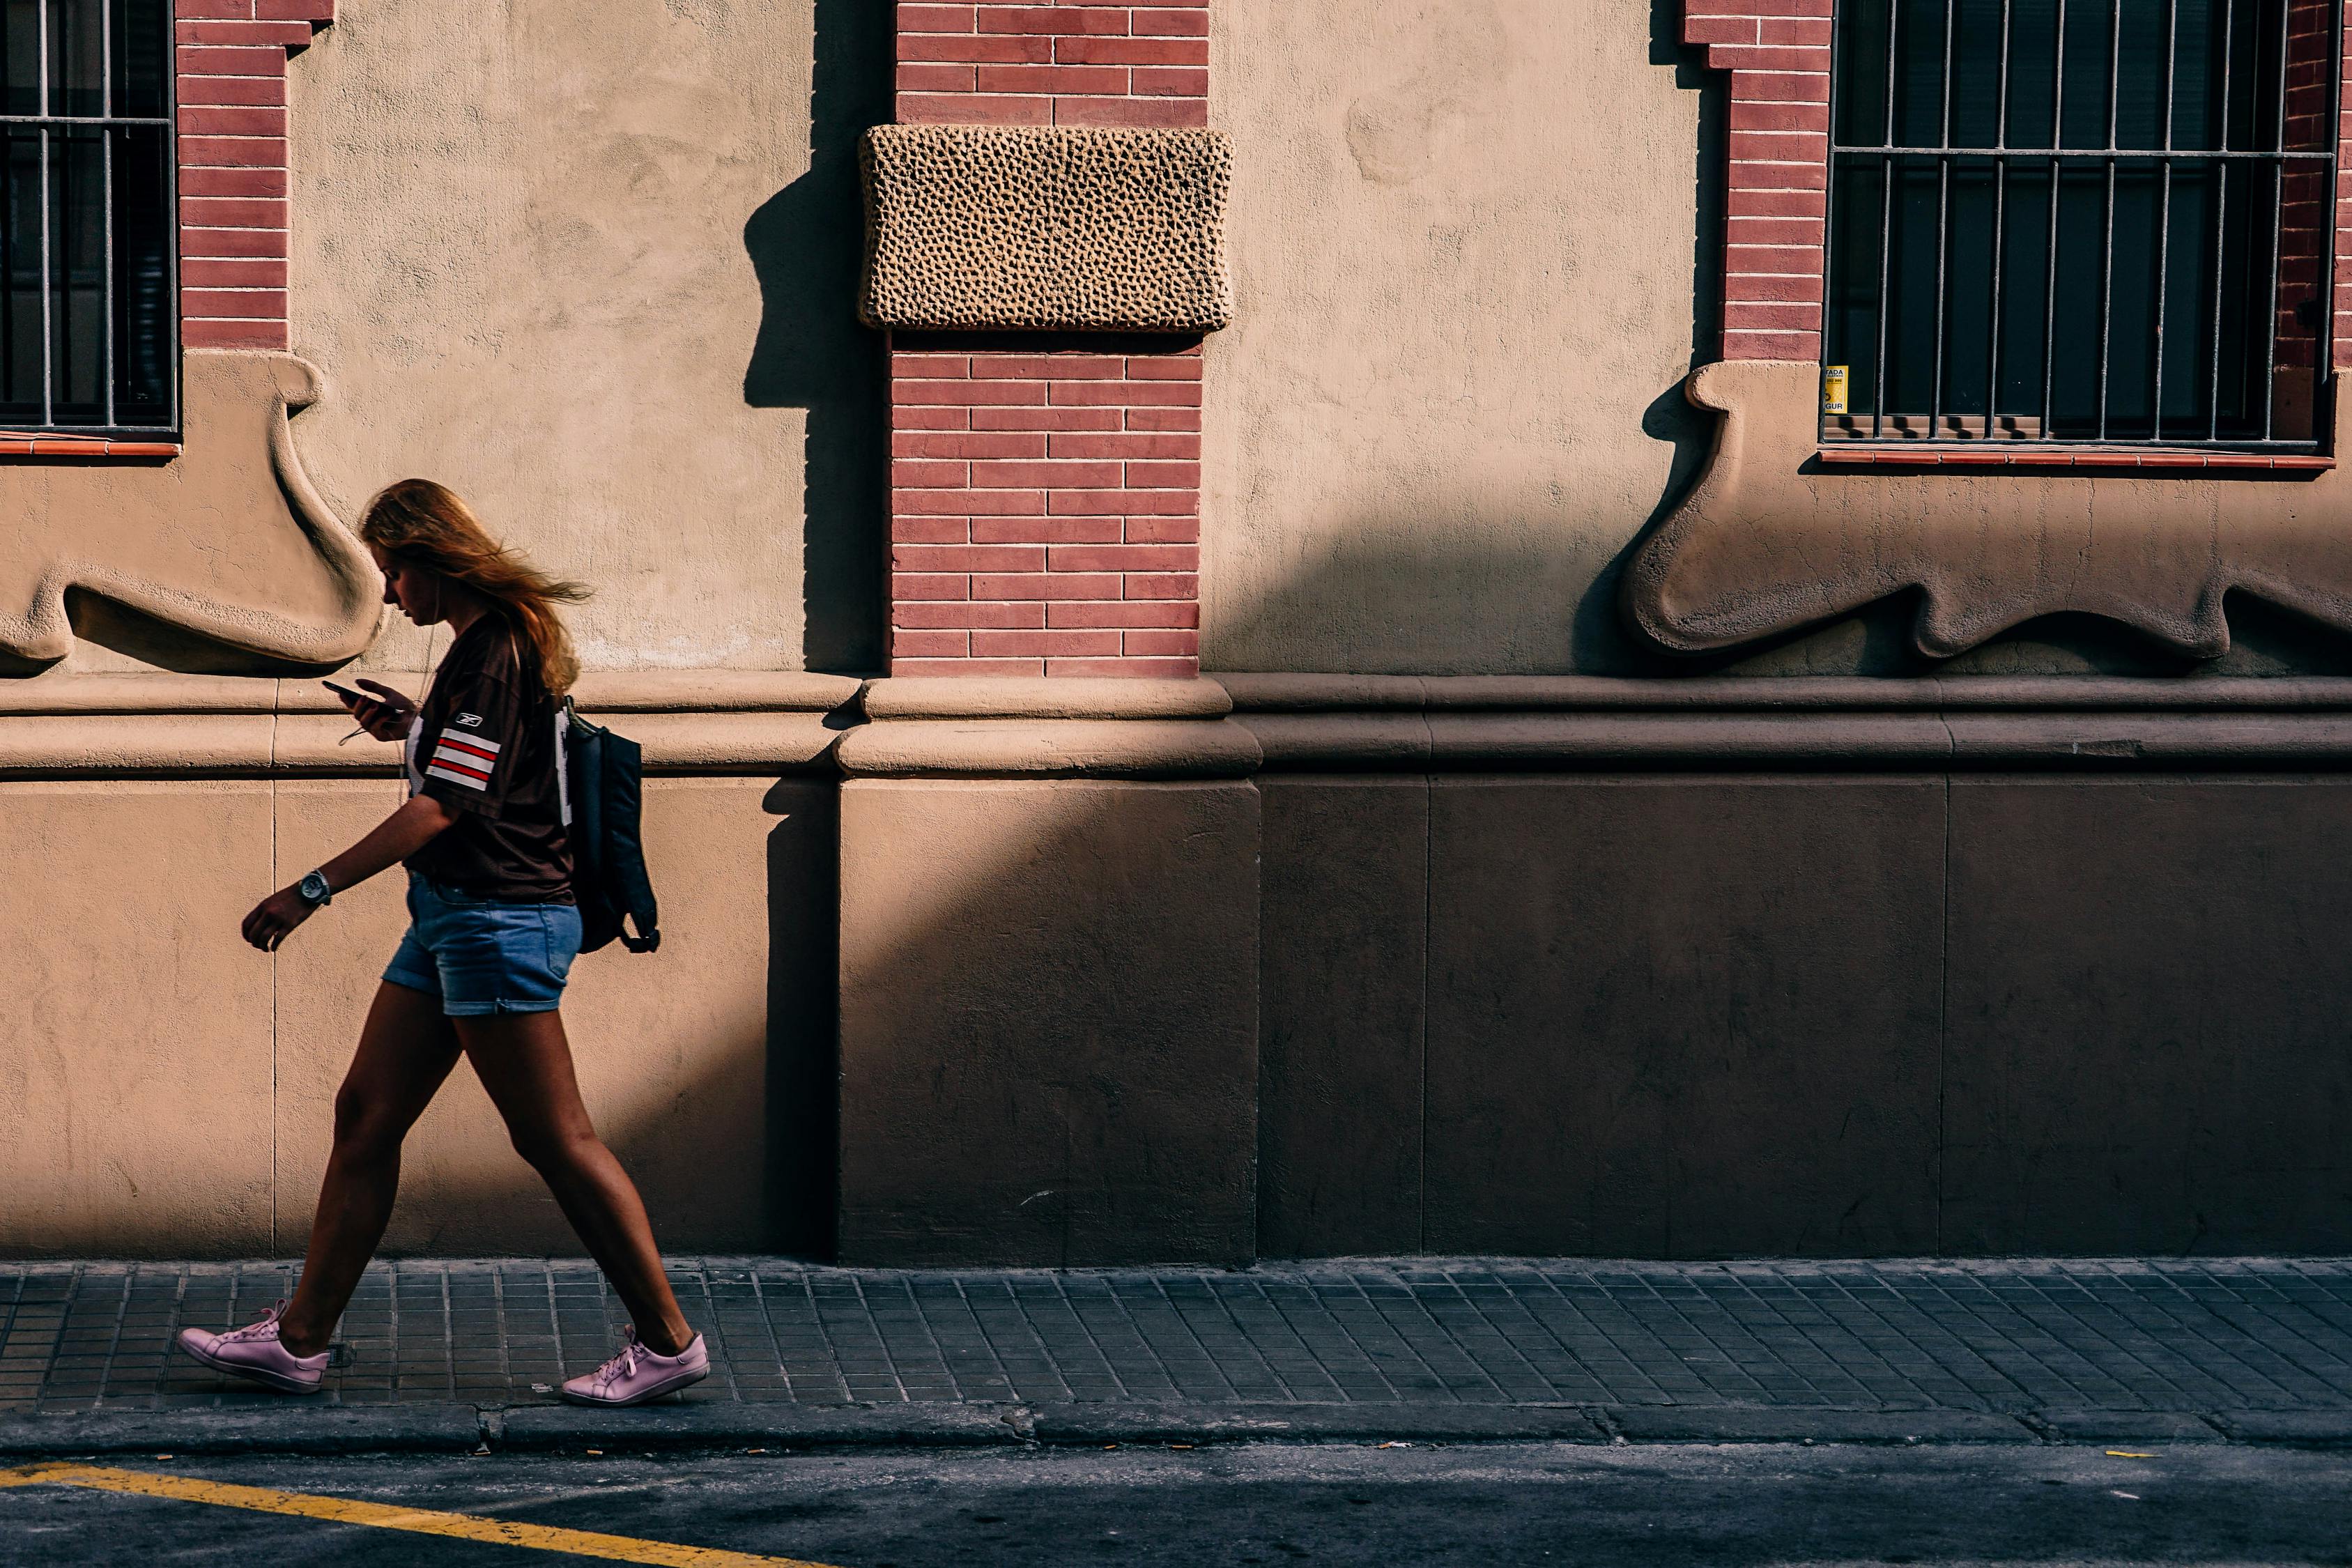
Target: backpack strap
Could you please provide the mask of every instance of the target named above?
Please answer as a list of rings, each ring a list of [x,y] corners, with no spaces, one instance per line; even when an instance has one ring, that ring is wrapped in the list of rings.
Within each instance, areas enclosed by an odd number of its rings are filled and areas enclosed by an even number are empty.
[[[569,790],[568,739],[573,713],[573,700],[568,694],[560,701],[554,716],[555,758],[561,826],[569,830],[573,820]]]

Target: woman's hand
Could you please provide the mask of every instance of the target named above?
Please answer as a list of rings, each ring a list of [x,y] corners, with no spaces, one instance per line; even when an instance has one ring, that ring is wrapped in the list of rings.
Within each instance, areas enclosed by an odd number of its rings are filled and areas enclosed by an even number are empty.
[[[285,888],[267,897],[245,918],[241,929],[245,941],[264,952],[275,952],[285,939],[314,912],[315,907],[304,899],[294,887]]]
[[[396,689],[362,677],[356,683],[374,694],[373,700],[345,701],[356,722],[374,739],[388,742],[405,740],[416,710],[406,696]]]

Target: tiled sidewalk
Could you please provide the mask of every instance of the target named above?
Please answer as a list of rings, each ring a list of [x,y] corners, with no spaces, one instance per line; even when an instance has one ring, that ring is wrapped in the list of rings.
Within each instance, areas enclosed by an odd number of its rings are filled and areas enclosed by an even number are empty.
[[[719,1369],[695,1400],[814,1405],[937,1402],[1239,1405],[1832,1407],[1853,1410],[2342,1411],[2352,1407],[2352,1261],[2294,1260],[1684,1265],[1461,1260],[1267,1266],[1246,1271],[898,1272],[820,1268],[774,1259],[680,1260],[673,1276],[690,1319],[709,1334]],[[356,1360],[331,1376],[328,1405],[519,1406],[547,1403],[552,1384],[601,1361],[622,1326],[617,1306],[584,1264],[411,1261],[371,1269],[342,1330]],[[285,1264],[0,1264],[0,1412],[38,1415],[249,1405],[260,1398],[166,1351],[177,1327],[249,1321],[289,1288]]]

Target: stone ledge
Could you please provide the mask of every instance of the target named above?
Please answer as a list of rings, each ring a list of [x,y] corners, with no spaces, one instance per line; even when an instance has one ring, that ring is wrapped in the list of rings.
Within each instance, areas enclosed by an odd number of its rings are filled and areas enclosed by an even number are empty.
[[[318,679],[143,674],[52,674],[18,680],[0,680],[0,716],[20,714],[341,713],[341,704]],[[856,700],[863,683],[852,678],[809,673],[706,669],[596,672],[583,675],[575,694],[582,709],[600,712],[834,711]],[[398,688],[422,690],[425,677],[408,671],[344,670],[337,677],[348,685],[356,673]]]
[[[655,773],[826,771],[835,761],[847,777],[1234,778],[1261,771],[1899,770],[2339,771],[2352,767],[2352,680],[2331,679],[1828,680],[1716,678],[1682,681],[1570,677],[1443,678],[1255,674],[1192,680],[904,679],[873,681],[792,672],[656,671],[593,673],[581,682],[582,707],[643,743]],[[392,747],[354,740],[337,700],[314,680],[159,675],[57,675],[0,684],[0,778],[389,776],[398,767]]]
[[[2055,711],[2352,710],[2352,679],[2324,677],[2257,678],[2204,676],[2165,679],[2092,677],[1861,678],[1833,677],[1633,679],[1590,676],[1385,676],[1278,672],[1238,672],[1208,677],[1229,692],[1238,713],[1466,710],[2046,710]]]
[[[1332,771],[1675,769],[2102,769],[2336,770],[2352,763],[2352,679],[2199,678],[2168,680],[2095,678],[1620,679],[1593,677],[1399,677],[1270,673],[1220,675],[1241,722],[1258,738],[1269,771]]]
[[[352,727],[339,700],[315,679],[158,675],[55,675],[0,683],[0,778],[390,777],[400,771],[396,746],[349,737]],[[583,677],[576,692],[583,712],[613,724],[645,747],[646,766],[653,773],[764,773],[824,768],[863,683],[850,678],[793,672],[694,670],[593,673]],[[385,684],[417,691],[425,682],[415,672],[377,672]]]
[[[0,714],[0,780],[284,777],[394,777],[400,773],[399,747],[362,738],[344,743],[351,721],[340,713]],[[600,708],[588,710],[590,717],[610,721],[643,746],[649,774],[765,773],[824,769],[840,734],[822,713],[713,713],[618,712]]]
[[[2316,713],[2021,712],[2011,714],[1920,711],[1519,712],[1244,713],[1234,720],[1256,736],[1269,771],[1747,771],[2051,770],[2340,771],[2352,766],[2352,715]]]
[[[1209,679],[1175,680],[1099,678],[1084,679],[920,677],[879,679],[867,686],[862,710],[870,720],[956,719],[1181,720],[1223,718],[1234,705],[1223,685]]]
[[[1247,729],[1232,720],[1192,721],[1063,720],[990,721],[913,720],[868,723],[844,735],[835,755],[845,776],[854,778],[1008,777],[1192,780],[1247,777],[1257,771],[1263,760],[1258,742]]]

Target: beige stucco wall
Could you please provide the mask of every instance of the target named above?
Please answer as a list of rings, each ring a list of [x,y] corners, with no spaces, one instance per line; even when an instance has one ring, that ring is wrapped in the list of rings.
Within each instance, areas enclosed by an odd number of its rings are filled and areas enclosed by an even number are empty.
[[[257,899],[359,835],[400,798],[397,780],[0,781],[0,916],[12,934],[7,1029],[1,1035],[0,1255],[228,1256],[299,1253],[330,1141],[332,1098],[380,975],[406,922],[397,873],[347,891],[271,957],[242,943],[237,922]],[[580,959],[565,1009],[584,1094],[604,1134],[635,1175],[666,1244],[680,1249],[762,1250],[805,1226],[783,1206],[830,1202],[826,1194],[772,1181],[772,1131],[801,1109],[778,1102],[770,1063],[811,1047],[800,1014],[824,1000],[796,977],[797,950],[830,919],[830,889],[809,868],[829,829],[830,785],[754,778],[667,778],[648,783],[646,852],[662,878],[664,946],[650,957],[613,947]],[[463,1065],[411,1138],[388,1248],[447,1254],[576,1249],[550,1197],[512,1152],[488,1100]]]
[[[1673,441],[1644,433],[1645,410],[1691,366],[1700,93],[1653,58],[1653,6],[1612,0],[1218,0],[1212,118],[1236,143],[1231,246],[1237,297],[1236,324],[1210,340],[1203,505],[1203,662],[1212,668],[1537,673],[1591,667],[1595,634],[1575,628],[1580,600],[1658,503],[1675,458]],[[1660,426],[1689,425],[1671,397]]]
[[[814,0],[610,0],[588,12],[556,0],[344,0],[335,22],[291,63],[294,348],[325,371],[329,395],[296,426],[305,461],[327,498],[351,518],[376,486],[411,472],[445,479],[472,498],[496,531],[601,591],[572,622],[592,668],[801,667],[803,410],[747,404],[745,380],[763,317],[761,285],[745,242],[746,221],[809,167]],[[401,624],[376,649],[377,662],[415,668],[425,638]]]

